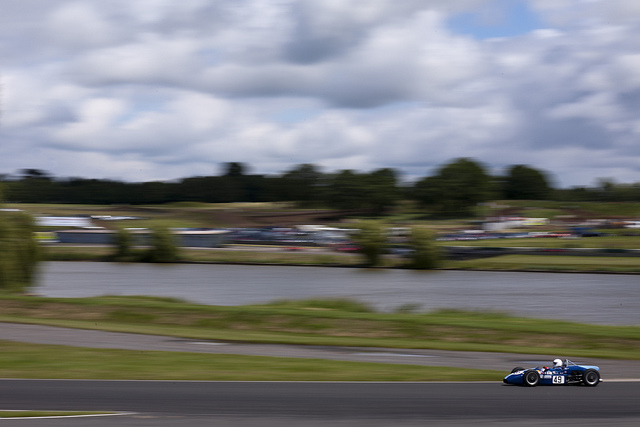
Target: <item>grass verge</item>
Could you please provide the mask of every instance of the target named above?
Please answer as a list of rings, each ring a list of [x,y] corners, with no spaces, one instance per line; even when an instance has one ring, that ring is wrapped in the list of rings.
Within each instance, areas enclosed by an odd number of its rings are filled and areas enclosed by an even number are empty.
[[[447,263],[447,268],[460,269],[509,270],[520,271],[526,270],[531,271],[551,271],[596,272],[623,273],[640,273],[640,257],[613,257],[549,255],[503,255],[497,257],[460,261],[451,261]]]
[[[590,237],[576,239],[542,238],[485,239],[481,240],[455,241],[442,241],[438,243],[443,246],[509,247],[524,247],[547,248],[555,248],[559,249],[568,248],[595,248],[618,249],[635,249],[640,248],[640,236],[636,235],[624,236],[606,235],[608,236]]]
[[[40,345],[0,341],[0,378],[89,379],[170,380],[261,381],[442,381],[499,380],[504,376],[503,372],[456,368],[438,369],[431,367],[374,363],[348,362],[314,359],[310,359],[189,353],[93,349],[50,345]]]
[[[640,273],[640,257],[541,255],[503,255],[494,257],[460,261],[447,260],[444,264],[444,269],[535,271],[564,272],[599,272],[628,274],[633,273]],[[351,256],[306,252],[296,252],[288,253],[276,252],[197,250],[183,249],[181,253],[183,261],[188,262],[235,264],[265,264],[288,265],[331,266],[356,267],[363,265],[360,256]],[[105,261],[113,250],[105,247],[51,247],[46,248],[44,259],[51,261]],[[406,264],[406,260],[396,257],[384,257],[382,267],[397,268]]]
[[[425,348],[449,350],[552,354],[564,354],[570,357],[594,357],[628,359],[640,359],[640,326],[617,326],[587,325],[561,321],[520,318],[499,313],[467,312],[448,310],[429,313],[376,313],[365,305],[351,301],[315,299],[300,301],[282,301],[262,306],[209,306],[192,304],[165,298],[137,297],[108,297],[71,299],[5,296],[0,299],[0,321],[46,324],[60,326],[224,341],[316,345],[406,348]]]
[[[179,252],[183,262],[221,263],[228,264],[266,264],[289,265],[338,266],[358,266],[362,264],[361,257],[338,254],[316,253],[306,250],[291,252],[267,252],[247,250],[237,251],[183,249]],[[94,246],[77,247],[67,246],[45,246],[43,260],[50,261],[106,261],[113,252],[113,248]],[[385,260],[385,266],[392,267],[399,265],[401,260],[391,259]]]

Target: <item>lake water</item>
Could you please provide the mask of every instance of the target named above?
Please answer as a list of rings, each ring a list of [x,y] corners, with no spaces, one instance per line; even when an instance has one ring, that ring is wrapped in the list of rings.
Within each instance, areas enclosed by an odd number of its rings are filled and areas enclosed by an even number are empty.
[[[446,308],[499,311],[529,317],[560,319],[597,324],[640,325],[640,276],[634,275],[449,271],[426,272],[402,270],[371,270],[348,268],[218,265],[208,264],[180,264],[172,265],[83,262],[49,262],[43,264],[40,285],[35,291],[47,297],[82,297],[106,295],[147,295],[176,297],[193,302],[212,305],[239,305],[269,302],[280,299],[300,299],[314,297],[343,297],[366,302],[381,310],[391,311],[405,304],[416,304],[421,311]]]

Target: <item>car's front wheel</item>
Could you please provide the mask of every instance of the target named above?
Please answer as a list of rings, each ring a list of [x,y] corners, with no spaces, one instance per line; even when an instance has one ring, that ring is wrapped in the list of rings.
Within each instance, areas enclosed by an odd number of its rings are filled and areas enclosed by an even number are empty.
[[[534,370],[527,370],[523,375],[523,381],[526,386],[532,387],[537,386],[540,380],[540,376],[538,372]]]
[[[594,369],[587,369],[583,374],[583,384],[587,386],[593,387],[598,385],[600,381],[600,376],[598,371]]]

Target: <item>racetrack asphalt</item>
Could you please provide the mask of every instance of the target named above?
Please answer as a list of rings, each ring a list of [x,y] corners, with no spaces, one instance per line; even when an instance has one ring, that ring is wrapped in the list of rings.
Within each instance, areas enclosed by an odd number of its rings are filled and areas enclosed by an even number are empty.
[[[62,380],[2,380],[0,384],[0,399],[5,409],[22,409],[28,406],[61,410],[125,411],[130,415],[112,417],[57,420],[2,420],[3,424],[26,426],[140,427],[229,426],[291,427],[296,426],[354,426],[362,427],[438,425],[578,426],[611,425],[638,426],[640,421],[640,408],[637,404],[640,393],[640,382],[605,383],[597,387],[550,386],[533,388],[503,385],[499,382],[466,383],[304,382],[122,381]]]
[[[553,355],[447,351],[422,349],[401,349],[358,347],[341,347],[219,342],[172,337],[77,329],[14,323],[0,323],[0,340],[34,343],[96,348],[122,349],[144,351],[167,351],[201,353],[325,359],[346,361],[371,362],[444,367],[455,367],[485,369],[503,371],[507,374],[514,366],[549,366],[556,357],[566,359],[564,354]],[[599,365],[603,381],[614,380],[618,381],[633,380],[640,381],[640,361],[587,358],[569,358],[577,364]]]

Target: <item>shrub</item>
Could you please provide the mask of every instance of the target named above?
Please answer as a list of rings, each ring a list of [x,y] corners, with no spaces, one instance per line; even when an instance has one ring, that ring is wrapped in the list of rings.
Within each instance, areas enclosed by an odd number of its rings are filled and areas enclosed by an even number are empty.
[[[359,230],[354,234],[353,238],[355,242],[360,248],[360,253],[365,257],[365,265],[370,266],[376,266],[380,264],[383,250],[386,243],[386,238],[384,230],[380,222],[372,220],[365,220],[359,222],[356,227]]]
[[[174,236],[167,227],[157,226],[152,231],[150,238],[150,242],[151,246],[146,255],[144,260],[148,262],[161,263],[169,263],[178,261],[180,259],[179,252]]]
[[[413,250],[410,259],[409,268],[422,269],[431,269],[439,267],[441,263],[441,256],[440,251],[434,240],[433,233],[425,229],[417,227],[412,227],[409,239],[409,245]]]
[[[120,228],[116,233],[114,243],[114,252],[112,258],[115,260],[123,261],[131,259],[133,254],[132,247],[132,238],[130,233],[124,228]]]
[[[35,223],[32,217],[26,213],[0,212],[0,291],[23,292],[35,285],[37,266],[40,256],[40,251],[35,236]]]

